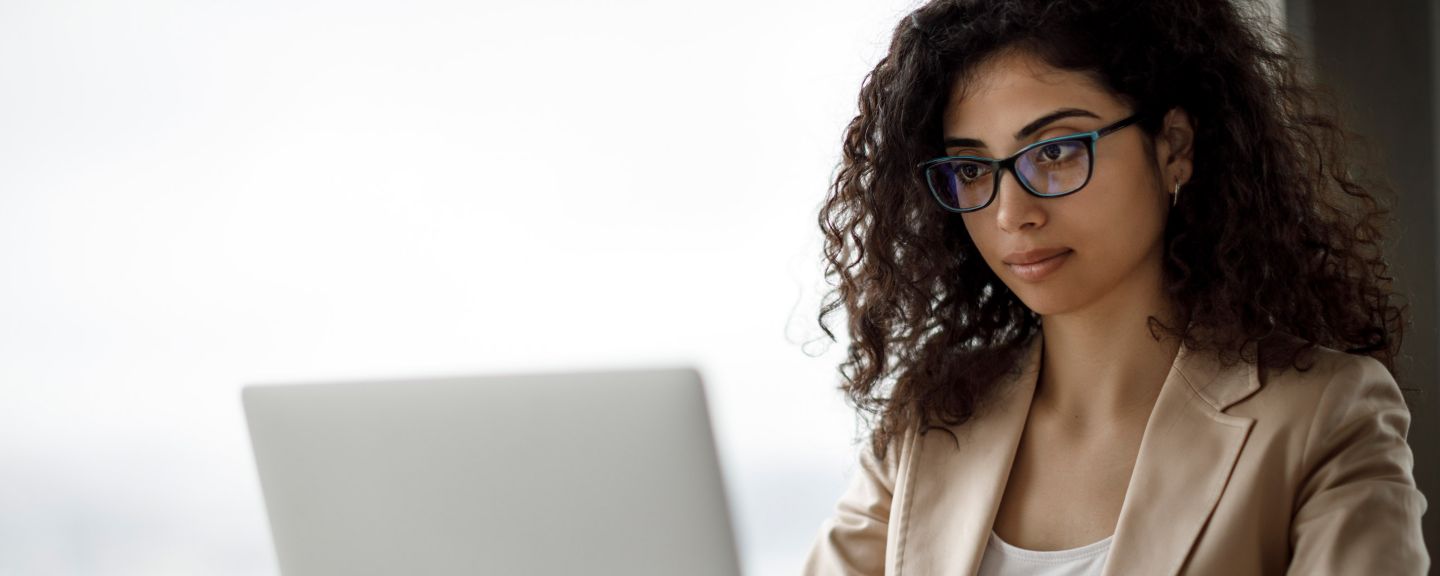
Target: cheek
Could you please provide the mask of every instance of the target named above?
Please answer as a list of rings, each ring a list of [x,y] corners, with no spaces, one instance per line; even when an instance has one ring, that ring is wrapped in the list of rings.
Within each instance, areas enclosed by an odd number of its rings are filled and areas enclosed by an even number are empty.
[[[1097,210],[1116,217],[1150,219],[1144,216],[1163,210],[1164,206],[1155,173],[1155,166],[1147,161],[1147,155],[1135,149],[1132,154],[1113,154],[1097,158],[1095,172],[1089,184],[1080,193],[1092,192],[1085,201]]]
[[[995,244],[998,233],[992,220],[985,218],[982,210],[980,216],[972,213],[963,214],[962,218],[967,232],[985,260],[993,265],[999,263],[992,253],[995,249]]]
[[[1145,249],[1163,233],[1165,208],[1162,196],[1147,173],[1138,171],[1126,174],[1126,178],[1094,182],[1097,186],[1092,196],[1076,212],[1077,217],[1066,219],[1076,231],[1099,246],[1103,246],[1106,252],[1117,251],[1121,253]]]

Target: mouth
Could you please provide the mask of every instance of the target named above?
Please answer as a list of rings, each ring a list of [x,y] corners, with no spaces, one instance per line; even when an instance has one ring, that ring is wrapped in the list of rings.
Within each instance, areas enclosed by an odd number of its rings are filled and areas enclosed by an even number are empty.
[[[1061,267],[1069,258],[1073,254],[1073,250],[1066,250],[1053,256],[1032,262],[1022,264],[1006,263],[1007,267],[1017,276],[1024,280],[1032,282],[1038,281],[1048,276]]]

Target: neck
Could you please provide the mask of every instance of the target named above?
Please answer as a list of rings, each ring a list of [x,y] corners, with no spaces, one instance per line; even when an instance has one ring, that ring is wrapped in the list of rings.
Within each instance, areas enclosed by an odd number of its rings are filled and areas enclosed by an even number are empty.
[[[1179,349],[1179,341],[1172,337],[1153,338],[1146,320],[1152,315],[1169,326],[1182,326],[1187,321],[1158,289],[1142,290],[1114,290],[1103,300],[1081,310],[1043,317],[1042,328],[1044,343],[1035,400],[1038,409],[1059,417],[1065,424],[1078,430],[1102,430],[1114,427],[1115,423],[1133,418],[1147,419]]]

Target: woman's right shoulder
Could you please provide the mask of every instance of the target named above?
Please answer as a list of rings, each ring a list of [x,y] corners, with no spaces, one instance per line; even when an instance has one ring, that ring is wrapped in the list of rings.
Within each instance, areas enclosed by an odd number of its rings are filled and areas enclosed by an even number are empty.
[[[856,473],[867,473],[885,485],[888,491],[893,493],[895,484],[914,447],[914,440],[919,434],[920,424],[912,422],[888,437],[883,455],[876,455],[874,447],[874,432],[860,445],[857,459],[860,469]]]

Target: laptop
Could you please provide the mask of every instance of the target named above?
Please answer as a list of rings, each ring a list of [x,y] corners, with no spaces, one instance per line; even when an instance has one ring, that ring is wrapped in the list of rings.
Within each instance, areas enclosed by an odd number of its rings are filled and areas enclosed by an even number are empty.
[[[280,570],[284,576],[345,575],[736,575],[741,572],[701,375],[691,367],[564,373],[522,373],[393,380],[245,385],[242,398]]]

